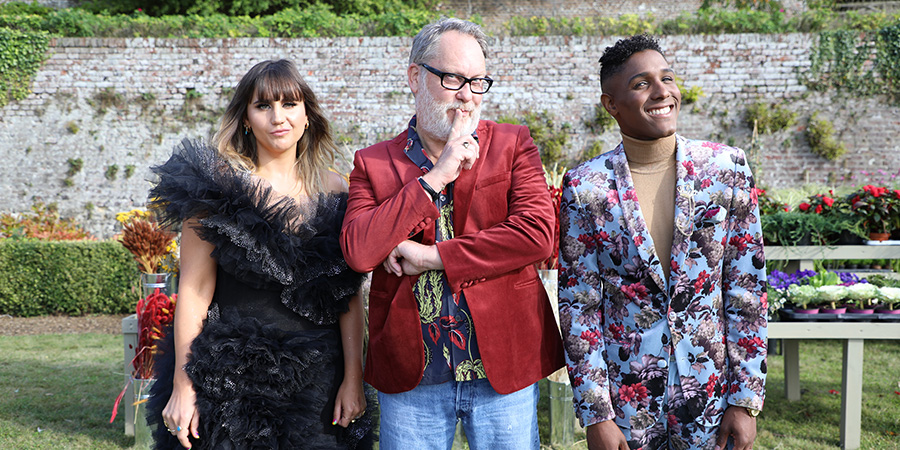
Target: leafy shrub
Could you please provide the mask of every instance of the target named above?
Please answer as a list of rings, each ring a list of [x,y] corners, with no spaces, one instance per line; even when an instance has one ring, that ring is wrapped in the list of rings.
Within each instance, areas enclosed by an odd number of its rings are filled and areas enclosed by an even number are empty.
[[[28,238],[57,241],[70,240],[90,240],[95,239],[72,219],[64,219],[60,217],[55,204],[45,205],[39,202],[33,205],[30,213],[13,214],[9,213],[0,214],[0,242],[5,238]]]
[[[568,122],[558,125],[552,114],[542,110],[542,113],[526,112],[518,116],[502,116],[497,122],[524,125],[528,127],[535,144],[538,147],[543,165],[550,167],[563,163],[564,150],[568,143],[571,126]]]
[[[0,239],[0,313],[16,316],[32,316],[54,314],[65,314],[69,315],[126,313],[133,310],[139,295],[139,277],[131,255],[120,243],[111,241],[53,242],[25,239]]]
[[[831,122],[825,119],[819,119],[817,112],[810,118],[806,132],[807,140],[813,153],[829,160],[834,160],[846,153],[846,148],[843,142],[838,141],[834,136],[834,128]]]
[[[594,133],[601,134],[612,128],[616,124],[616,120],[609,113],[601,103],[597,103],[594,107],[594,114],[589,120],[585,120],[585,125],[593,131]]]
[[[797,114],[778,104],[767,104],[763,102],[757,102],[747,107],[745,119],[748,126],[752,129],[755,125],[759,133],[769,133],[781,131],[793,125],[796,121]]]

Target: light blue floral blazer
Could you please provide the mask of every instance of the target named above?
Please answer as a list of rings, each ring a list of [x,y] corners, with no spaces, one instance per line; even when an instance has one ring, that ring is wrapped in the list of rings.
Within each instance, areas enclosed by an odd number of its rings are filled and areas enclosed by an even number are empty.
[[[667,283],[640,208],[622,144],[566,173],[560,210],[560,315],[569,374],[574,390],[576,412],[584,426],[611,419],[633,434],[628,439],[648,443],[653,435],[666,434],[665,428],[684,427],[689,423],[715,430],[728,404],[763,409],[766,368],[767,313],[765,264],[757,200],[753,190],[754,184],[744,153],[734,147],[676,137],[677,178],[675,196],[675,219],[670,278]]]

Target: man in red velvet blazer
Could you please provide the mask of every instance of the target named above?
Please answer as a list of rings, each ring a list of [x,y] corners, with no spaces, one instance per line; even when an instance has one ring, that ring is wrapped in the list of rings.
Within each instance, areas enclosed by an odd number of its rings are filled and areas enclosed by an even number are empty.
[[[461,419],[471,448],[538,449],[536,409],[538,394],[536,382],[564,365],[562,344],[547,296],[532,264],[549,257],[556,220],[537,149],[526,127],[479,120],[482,97],[493,83],[485,69],[486,36],[476,24],[456,19],[444,19],[425,27],[413,40],[407,79],[416,101],[416,113],[407,130],[395,138],[357,152],[350,178],[350,194],[340,242],[349,266],[358,271],[373,271],[369,302],[369,342],[364,379],[380,391],[380,449],[450,448],[457,421]]]

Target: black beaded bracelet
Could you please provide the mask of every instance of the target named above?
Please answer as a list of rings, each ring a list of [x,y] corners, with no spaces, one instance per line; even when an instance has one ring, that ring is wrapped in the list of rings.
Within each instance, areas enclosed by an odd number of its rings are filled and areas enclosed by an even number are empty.
[[[431,197],[433,202],[438,200],[439,194],[439,193],[434,190],[422,177],[418,177],[418,180],[421,185],[424,189]]]

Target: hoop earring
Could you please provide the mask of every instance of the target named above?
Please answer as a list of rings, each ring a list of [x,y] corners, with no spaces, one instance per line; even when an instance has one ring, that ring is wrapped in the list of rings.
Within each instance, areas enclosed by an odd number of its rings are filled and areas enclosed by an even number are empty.
[[[309,121],[307,121],[305,125],[304,130],[308,129],[309,127]]]

